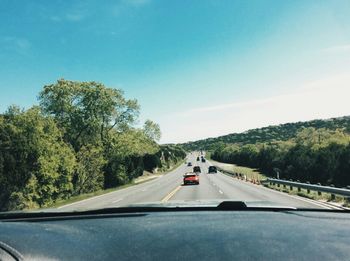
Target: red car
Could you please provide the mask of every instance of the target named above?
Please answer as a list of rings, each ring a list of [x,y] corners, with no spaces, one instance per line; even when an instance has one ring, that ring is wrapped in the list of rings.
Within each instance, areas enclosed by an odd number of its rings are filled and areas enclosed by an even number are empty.
[[[183,181],[184,185],[191,184],[195,184],[199,185],[199,176],[195,173],[186,173],[184,176]]]

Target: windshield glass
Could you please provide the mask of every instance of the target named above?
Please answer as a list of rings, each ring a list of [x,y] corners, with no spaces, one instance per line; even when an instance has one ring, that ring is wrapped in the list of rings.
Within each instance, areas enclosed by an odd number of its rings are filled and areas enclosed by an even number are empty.
[[[15,211],[71,211],[148,204],[186,203],[193,206],[204,202],[241,201],[258,205],[324,209],[347,209],[350,192],[350,1],[281,1],[277,0],[193,1],[130,0],[110,1],[4,1],[0,12],[0,212]],[[185,183],[184,174],[196,171],[195,180]]]

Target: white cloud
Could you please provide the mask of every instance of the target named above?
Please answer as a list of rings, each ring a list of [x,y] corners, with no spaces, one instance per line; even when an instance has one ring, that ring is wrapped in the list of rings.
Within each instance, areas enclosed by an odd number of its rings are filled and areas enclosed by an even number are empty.
[[[62,20],[61,17],[54,15],[55,16],[51,16],[48,18],[52,21],[56,22],[60,22]]]
[[[85,15],[81,13],[67,13],[65,17],[66,17],[66,20],[74,22],[80,21],[84,19],[85,17]]]
[[[137,7],[142,6],[146,4],[150,3],[150,0],[124,0],[123,2],[127,4],[132,5]]]
[[[71,22],[78,22],[84,20],[87,16],[87,14],[85,13],[67,13],[60,16],[56,15],[52,16],[49,17],[50,20],[57,23],[66,21]]]
[[[0,41],[0,45],[1,44],[3,49],[10,51],[14,51],[19,54],[22,55],[27,55],[29,51],[31,48],[31,44],[29,40],[25,38],[19,37],[13,37],[5,36],[7,37],[3,37]]]
[[[92,8],[91,3],[88,1],[81,1],[77,2],[71,2],[69,6],[65,8],[60,10],[56,10],[55,13],[52,13],[48,15],[47,14],[47,18],[52,21],[57,23],[62,22],[79,22],[84,20],[93,14],[97,12],[98,8]]]
[[[113,15],[113,16],[117,17],[128,10],[128,8],[138,8],[146,5],[150,3],[152,1],[150,0],[124,0],[120,2],[110,9]]]
[[[186,112],[169,116],[165,119],[159,121],[163,134],[162,142],[179,142],[223,135],[236,132],[241,132],[253,128],[290,122],[305,121],[320,118],[327,118],[350,115],[350,74],[340,74],[311,82],[305,83],[293,92],[260,99],[227,104],[220,104],[209,107],[196,108]]]
[[[338,45],[323,49],[326,53],[337,53],[350,52],[350,44],[346,44],[344,45]]]

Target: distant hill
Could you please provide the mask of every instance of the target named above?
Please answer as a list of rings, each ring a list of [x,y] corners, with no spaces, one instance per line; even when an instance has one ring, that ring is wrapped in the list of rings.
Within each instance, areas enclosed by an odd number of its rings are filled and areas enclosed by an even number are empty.
[[[288,123],[284,124],[254,129],[249,130],[242,133],[235,133],[217,137],[215,138],[209,138],[191,142],[181,144],[184,149],[189,150],[197,150],[201,149],[205,150],[209,150],[214,147],[214,145],[221,142],[227,144],[231,144],[236,143],[244,145],[245,144],[251,144],[276,141],[283,141],[287,140],[296,136],[297,132],[305,128],[312,127],[316,129],[324,128],[331,130],[339,129],[343,129],[350,134],[350,116],[344,116],[342,117],[333,118],[327,119],[321,119],[303,122]]]

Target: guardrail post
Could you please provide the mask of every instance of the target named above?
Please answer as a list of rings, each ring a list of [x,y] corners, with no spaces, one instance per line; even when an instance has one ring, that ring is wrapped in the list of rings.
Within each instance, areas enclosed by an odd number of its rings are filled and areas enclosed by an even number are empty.
[[[301,188],[299,187],[297,187],[298,192],[301,192]],[[301,181],[297,180],[298,183]]]
[[[318,191],[318,196],[321,196],[322,194],[322,192],[320,191]],[[319,184],[318,182],[317,185],[321,186],[320,182]]]
[[[310,189],[307,189],[307,194],[311,193],[310,192]],[[310,182],[308,181],[305,183],[310,184]]]
[[[331,200],[335,200],[335,194],[331,194]],[[334,187],[333,183],[332,185],[331,183],[330,187]]]
[[[268,184],[271,186],[275,186],[277,183],[277,187],[281,187],[282,184],[284,188],[288,187],[292,192],[294,189],[294,187],[296,187],[298,192],[303,191],[302,189],[305,189],[308,194],[312,191],[314,191],[318,193],[318,195],[322,195],[322,193],[332,194],[331,195],[331,200],[335,200],[336,199],[336,195],[339,195],[345,198],[350,198],[350,186],[349,186],[345,188],[337,188],[333,185],[323,186],[319,183],[315,184],[310,184],[309,180],[304,183],[300,183],[300,181],[298,180],[293,182],[292,180],[279,180],[271,178],[272,179],[268,178],[268,179],[264,181],[264,184]]]

